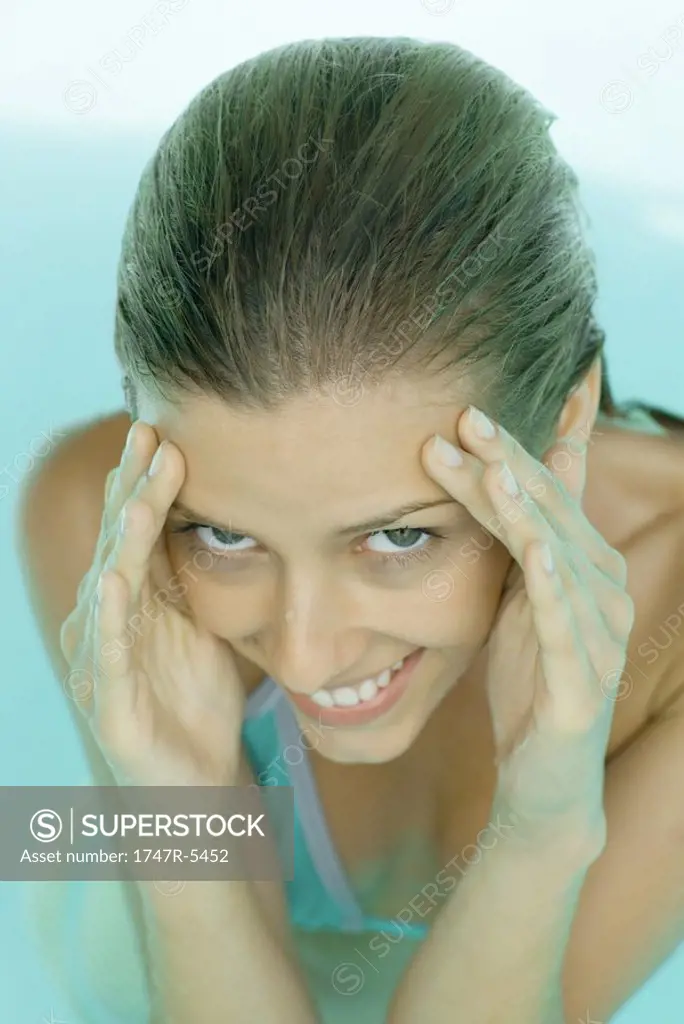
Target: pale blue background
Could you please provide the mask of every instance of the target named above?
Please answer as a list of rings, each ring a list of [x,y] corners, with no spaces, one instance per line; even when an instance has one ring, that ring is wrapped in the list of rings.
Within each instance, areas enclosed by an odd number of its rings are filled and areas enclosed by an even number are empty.
[[[684,347],[684,187],[679,180],[682,164],[681,107],[684,52],[672,51],[656,77],[647,81],[636,61],[683,12],[656,3],[637,25],[612,4],[614,16],[592,26],[591,4],[581,3],[571,25],[539,4],[516,5],[516,18],[499,3],[456,4],[438,18],[416,0],[366,12],[360,3],[326,16],[303,1],[288,6],[288,27],[278,24],[274,3],[258,4],[258,20],[236,24],[217,4],[195,0],[119,75],[98,86],[94,108],[78,115],[63,102],[64,88],[74,78],[95,82],[96,63],[152,5],[129,2],[116,25],[96,26],[77,2],[56,9],[31,2],[15,12],[0,53],[0,277],[3,372],[0,382],[0,464],[20,479],[23,469],[12,464],[40,434],[123,407],[111,338],[116,260],[123,221],[141,170],[166,124],[204,83],[238,59],[286,40],[315,35],[402,34],[461,41],[516,75],[564,115],[559,137],[579,168],[603,287],[598,311],[609,338],[609,366],[618,399],[637,397],[683,413]],[[1,471],[0,510],[3,664],[0,692],[0,785],[71,784],[86,767],[59,687],[53,679],[29,613],[13,545],[13,519],[18,487]],[[13,1024],[41,1024],[52,1019],[84,1024],[51,985],[19,910],[20,886],[0,882],[0,1016]],[[615,1019],[620,1024],[680,1024],[684,1018],[684,946]],[[610,111],[600,101],[606,81],[626,81],[632,98],[626,110]],[[30,41],[31,19],[40,18],[42,40]],[[646,854],[640,870],[650,871]]]

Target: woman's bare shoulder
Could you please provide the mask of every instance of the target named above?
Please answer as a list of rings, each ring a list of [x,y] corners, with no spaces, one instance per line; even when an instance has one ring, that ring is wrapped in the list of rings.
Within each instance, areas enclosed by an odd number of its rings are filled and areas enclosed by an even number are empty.
[[[615,694],[609,689],[606,695],[615,700],[615,710],[608,754],[611,758],[633,743],[683,683],[681,652],[684,636],[684,440],[684,432],[670,430],[665,436],[617,428],[606,422],[589,450],[585,511],[595,528],[627,559],[628,591],[635,604],[635,620],[627,652],[627,661]]]
[[[108,474],[119,463],[131,421],[126,411],[116,413],[83,423],[77,423],[60,432],[61,438],[34,467],[23,488],[24,495],[40,493],[41,497],[50,498],[59,493],[63,499],[69,496],[67,492],[77,483],[81,507],[92,504],[98,506],[101,513],[102,490]]]
[[[609,751],[610,757],[614,756],[637,739],[644,728],[667,711],[670,703],[684,695],[684,500],[679,507],[668,508],[661,517],[650,523],[631,539],[623,552],[626,556],[628,572],[628,590],[634,601],[635,619],[627,650],[627,659],[620,682],[614,694],[609,690],[606,694],[616,701]]]
[[[118,413],[89,423],[78,424],[62,432],[60,439],[22,482],[16,521],[16,539],[21,569],[30,604],[44,645],[58,679],[64,679],[69,670],[61,651],[60,636],[61,626],[76,604],[78,585],[91,566],[99,534],[107,474],[118,464],[130,422],[126,413]]]
[[[58,681],[68,678],[69,668],[62,654],[60,640],[61,626],[75,605],[79,583],[90,567],[99,535],[107,474],[119,462],[130,421],[126,413],[119,413],[70,428],[22,482],[16,525],[16,538],[21,570],[30,604],[45,649]],[[68,703],[84,745],[97,784],[112,785],[108,767],[95,745],[72,699]]]
[[[60,616],[65,619],[74,604],[78,584],[90,566],[99,533],[107,474],[119,463],[130,422],[127,413],[115,414],[68,429],[61,439],[34,468],[23,484],[18,514],[19,544],[22,564],[39,617],[47,616],[51,622]]]
[[[46,463],[51,460],[60,474],[68,474],[70,478],[80,473],[89,479],[95,479],[99,485],[100,479],[105,480],[110,470],[118,465],[131,423],[128,413],[123,410],[83,423],[76,424],[66,431],[62,440],[49,455]]]
[[[651,593],[651,615],[639,638],[641,642],[635,645],[634,670],[641,669],[654,679],[653,695],[649,707],[649,717],[653,718],[667,713],[674,702],[681,713],[684,695],[684,497],[679,506],[653,528],[653,552],[650,558],[647,546],[641,554],[640,578],[649,581],[643,588]]]
[[[130,423],[129,415],[120,412],[83,424],[78,424],[63,432],[60,440],[33,469],[23,483],[19,503],[19,540],[22,551],[33,562],[35,555],[40,556],[35,567],[42,577],[58,561],[62,570],[54,580],[55,585],[70,581],[75,574],[80,579],[89,566],[99,533],[107,474],[119,463]]]

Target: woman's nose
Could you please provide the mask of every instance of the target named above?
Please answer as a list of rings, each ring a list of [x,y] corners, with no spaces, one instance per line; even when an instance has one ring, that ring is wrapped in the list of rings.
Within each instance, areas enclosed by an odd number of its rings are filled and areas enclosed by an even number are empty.
[[[331,620],[331,613],[326,614],[320,604],[316,610],[290,607],[284,615],[277,633],[270,659],[273,673],[278,683],[290,691],[309,695],[332,681],[343,671],[340,659],[344,657],[338,642],[343,632],[343,622]]]

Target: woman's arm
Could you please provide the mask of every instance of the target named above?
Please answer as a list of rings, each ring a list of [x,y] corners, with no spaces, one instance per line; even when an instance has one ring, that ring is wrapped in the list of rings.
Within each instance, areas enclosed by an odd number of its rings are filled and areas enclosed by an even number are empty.
[[[157,891],[151,882],[123,886],[124,896],[148,953],[143,962],[153,1003],[152,1021],[235,1024],[258,1021],[308,1024],[316,1020],[293,958],[282,885],[275,882],[232,882],[216,883],[187,882],[183,891],[172,897]],[[92,561],[98,535],[107,473],[119,457],[125,434],[112,440],[100,424],[79,434],[68,436],[24,484],[17,525],[22,564],[30,601],[57,680],[66,680],[70,669],[60,648],[60,627],[77,598],[78,584]],[[117,783],[89,727],[76,707],[78,697],[62,686],[88,761],[94,785],[112,786]],[[244,786],[254,782],[243,757],[236,785]],[[83,941],[93,944],[100,935],[87,933]]]
[[[442,910],[430,933],[407,970],[393,998],[387,1024],[413,1024],[417,1019],[436,1024],[452,1024],[456,1019],[481,1024],[565,1024],[562,978],[564,956],[581,889],[589,867],[600,855],[603,840],[579,844],[573,831],[559,832],[555,839],[533,840],[516,833],[515,827],[510,836],[483,850],[481,859],[470,867]]]
[[[175,896],[162,895],[151,882],[138,882],[143,903],[152,991],[151,1024],[255,1024],[316,1024],[317,1016],[306,989],[283,945],[264,917],[252,883],[247,881],[188,881]]]
[[[296,960],[282,883],[241,880],[221,881],[191,881],[185,881],[176,895],[165,895],[151,881],[137,881],[143,909],[146,956],[151,998],[151,1024],[318,1024],[318,1017]],[[243,754],[234,784],[243,787],[254,783],[253,775]]]
[[[489,705],[497,780],[493,807],[517,812],[512,838],[486,851],[445,905],[431,935],[399,987],[390,1018],[392,1024],[406,1024],[421,1013],[435,1024],[458,1017],[482,1024],[564,1024],[566,1018],[563,985],[565,955],[585,878],[606,845],[605,763],[616,698],[635,617],[634,602],[627,590],[627,562],[588,521],[581,504],[586,478],[586,440],[574,445],[572,435],[595,418],[595,391],[584,385],[570,421],[540,462],[503,428],[474,407],[458,418],[453,444],[435,435],[422,449],[427,473],[499,538],[512,557],[497,614],[486,643],[484,686]]]

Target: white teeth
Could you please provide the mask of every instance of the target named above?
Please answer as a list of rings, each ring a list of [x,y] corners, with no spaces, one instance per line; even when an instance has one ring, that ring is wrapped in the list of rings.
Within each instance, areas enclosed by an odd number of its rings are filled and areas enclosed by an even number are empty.
[[[312,694],[311,698],[314,702],[323,707],[331,707],[335,703],[330,692],[324,689],[322,689]]]
[[[343,687],[332,690],[332,694],[335,704],[341,706],[354,706],[360,702],[359,694],[353,687]]]
[[[358,693],[361,700],[370,700],[377,695],[379,685],[383,685],[378,678],[377,684],[373,679],[367,679],[358,687]]]
[[[389,669],[385,669],[378,677],[366,679],[356,687],[347,686],[331,690],[322,689],[311,695],[311,699],[321,707],[330,707],[334,706],[351,707],[363,702],[372,700],[377,694],[379,690],[388,686],[391,680],[393,672],[400,668],[403,664],[405,659],[401,659]]]
[[[391,677],[392,673],[390,669],[385,669],[376,680],[378,688],[384,688],[389,684]]]

